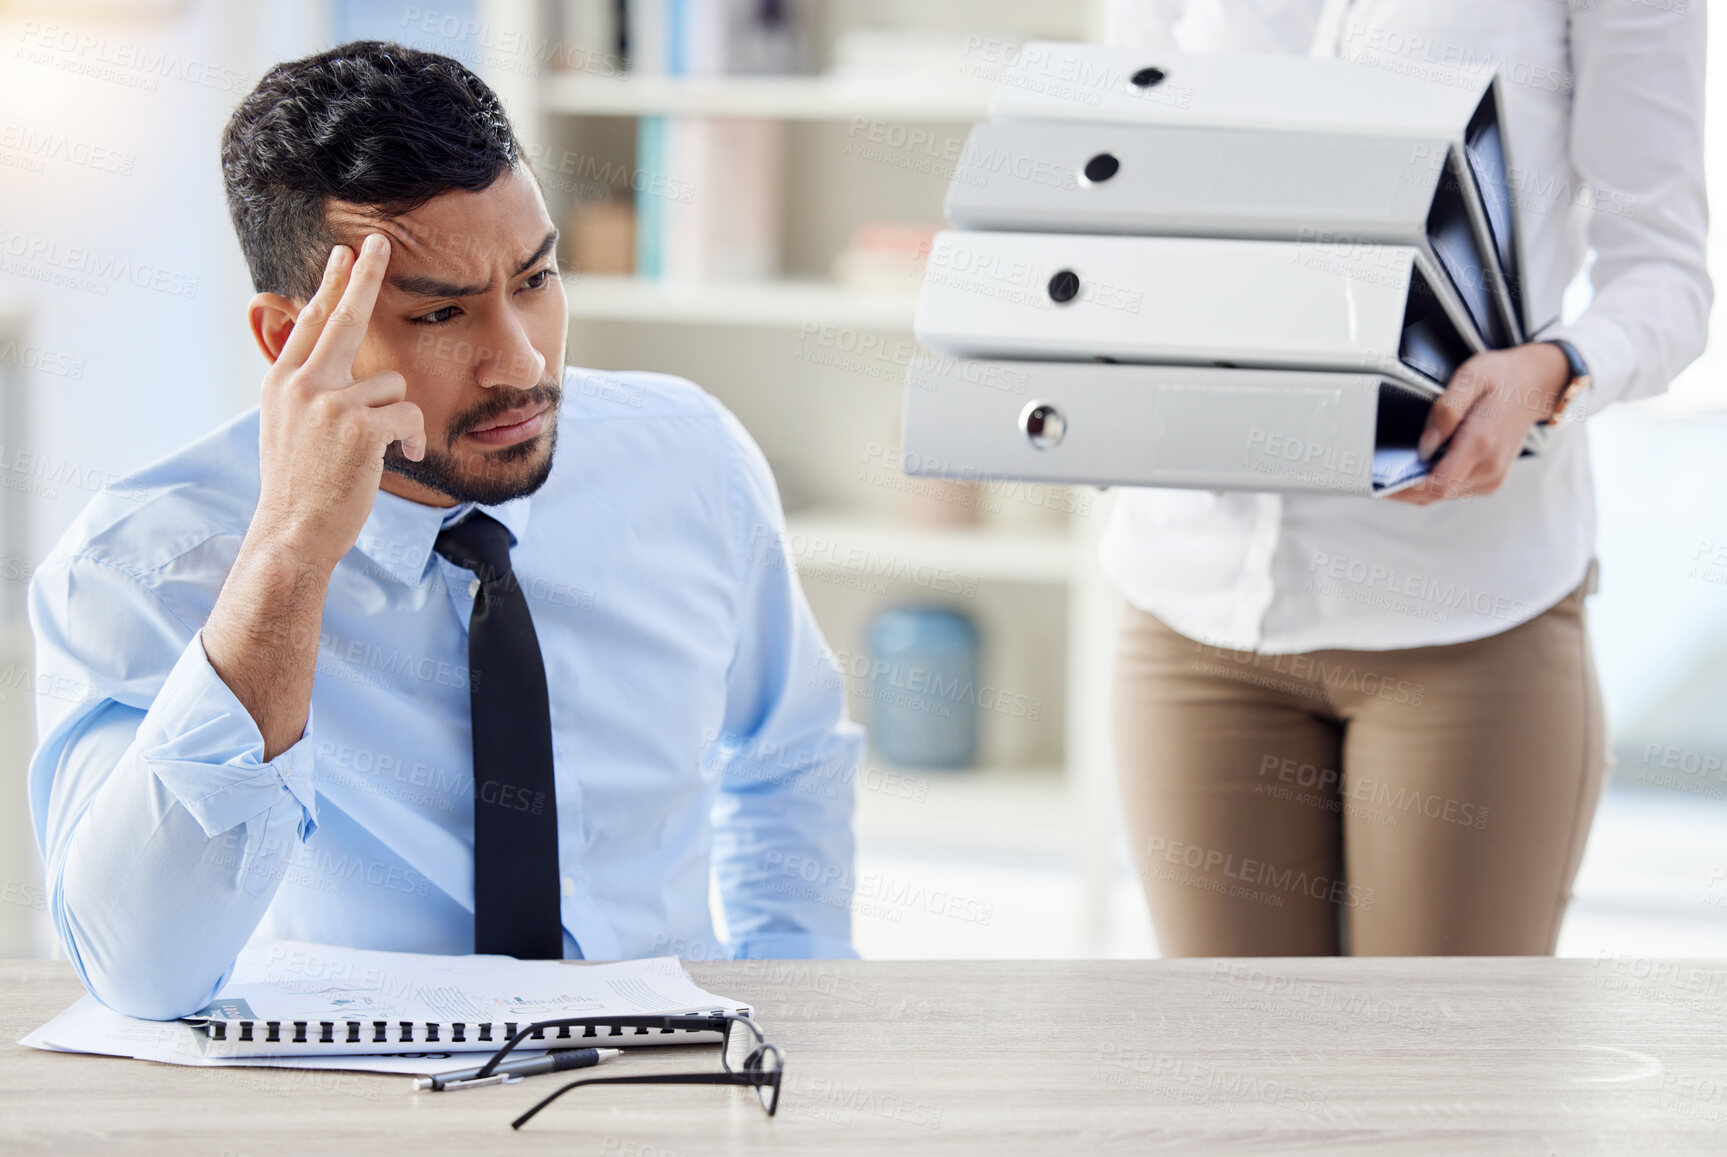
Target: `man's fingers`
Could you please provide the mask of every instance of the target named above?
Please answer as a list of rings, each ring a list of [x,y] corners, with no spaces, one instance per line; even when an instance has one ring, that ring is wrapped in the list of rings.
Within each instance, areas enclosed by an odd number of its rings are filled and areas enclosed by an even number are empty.
[[[350,369],[366,332],[389,259],[389,243],[382,234],[372,233],[365,239],[343,292],[324,324],[314,349],[306,361],[306,368],[316,374],[345,376]]]
[[[405,457],[413,461],[419,461],[425,456],[426,438],[423,413],[417,404],[405,400],[367,410],[367,415],[384,444],[401,441]]]
[[[342,400],[367,407],[382,407],[403,400],[406,396],[406,381],[403,375],[395,371],[382,371],[358,380],[340,390],[334,397]]]
[[[327,320],[346,287],[354,253],[345,245],[334,246],[328,259],[320,286],[298,316],[275,364],[289,368],[298,368],[310,357]]]

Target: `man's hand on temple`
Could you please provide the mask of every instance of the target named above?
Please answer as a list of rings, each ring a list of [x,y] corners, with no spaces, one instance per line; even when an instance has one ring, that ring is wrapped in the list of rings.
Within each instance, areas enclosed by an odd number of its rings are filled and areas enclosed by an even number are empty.
[[[333,248],[320,289],[300,313],[280,353],[263,380],[260,430],[261,493],[251,533],[289,552],[296,561],[328,570],[352,547],[373,506],[382,476],[385,448],[400,439],[407,458],[418,461],[425,454],[426,440],[422,411],[406,398],[406,381],[400,373],[386,370],[355,380],[352,366],[367,329],[390,256],[389,241],[381,233],[368,236],[357,259],[346,245]]]

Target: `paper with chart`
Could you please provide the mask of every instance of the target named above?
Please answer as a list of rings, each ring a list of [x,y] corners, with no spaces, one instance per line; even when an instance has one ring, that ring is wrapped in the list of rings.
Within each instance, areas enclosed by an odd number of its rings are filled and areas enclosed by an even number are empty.
[[[426,1073],[473,1064],[473,1053],[495,1050],[504,1025],[572,1017],[697,1012],[722,1009],[747,1013],[748,1006],[707,993],[670,957],[617,962],[523,961],[501,956],[450,956],[353,949],[295,941],[269,940],[248,945],[240,953],[231,979],[194,1021],[220,1020],[229,1026],[222,1041],[184,1021],[141,1021],[112,1012],[87,997],[20,1043],[62,1051],[95,1052],[188,1064],[256,1063]],[[607,1045],[674,1043],[658,1034],[637,1039],[632,1033]],[[263,1024],[273,1021],[282,1026],[277,1042],[266,1041]],[[240,1041],[239,1022],[254,1022],[253,1040]],[[374,1043],[373,1026],[387,1026],[388,1043]],[[358,1041],[349,1041],[351,1022],[365,1027]],[[478,1040],[478,1025],[491,1023],[490,1040]],[[295,1022],[308,1026],[302,1041],[294,1041]],[[676,1043],[700,1043],[696,1037],[678,1033]],[[461,1042],[452,1039],[457,1024],[464,1025]],[[408,1041],[400,1040],[404,1025],[413,1027]],[[428,1040],[428,1026],[438,1026],[436,1040]]]

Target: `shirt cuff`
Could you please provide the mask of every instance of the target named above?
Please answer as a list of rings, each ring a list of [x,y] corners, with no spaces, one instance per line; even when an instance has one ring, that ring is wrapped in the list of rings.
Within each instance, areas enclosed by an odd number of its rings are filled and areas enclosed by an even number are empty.
[[[733,959],[857,959],[858,954],[849,939],[828,935],[799,932],[761,933],[732,945]]]
[[[268,763],[263,761],[264,740],[253,718],[209,663],[200,631],[183,651],[140,726],[137,751],[147,767],[189,812],[209,837],[219,835],[272,808],[285,790],[301,807],[298,837],[305,841],[317,828],[311,710],[300,740]]]
[[[1536,340],[1564,339],[1573,345],[1588,368],[1592,384],[1572,403],[1582,417],[1594,414],[1612,402],[1622,400],[1628,391],[1637,367],[1637,358],[1630,339],[1620,326],[1604,315],[1586,313],[1573,323],[1546,331]]]

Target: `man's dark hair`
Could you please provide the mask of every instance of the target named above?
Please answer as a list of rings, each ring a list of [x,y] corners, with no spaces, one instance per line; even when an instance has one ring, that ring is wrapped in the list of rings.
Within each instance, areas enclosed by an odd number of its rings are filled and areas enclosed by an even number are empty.
[[[222,133],[221,161],[230,211],[256,290],[308,300],[316,291],[328,251],[336,243],[326,226],[325,207],[330,199],[353,203],[382,218],[405,214],[448,190],[482,191],[519,162],[521,149],[497,95],[477,76],[453,58],[379,41],[356,41],[304,59],[275,65],[242,101]]]

